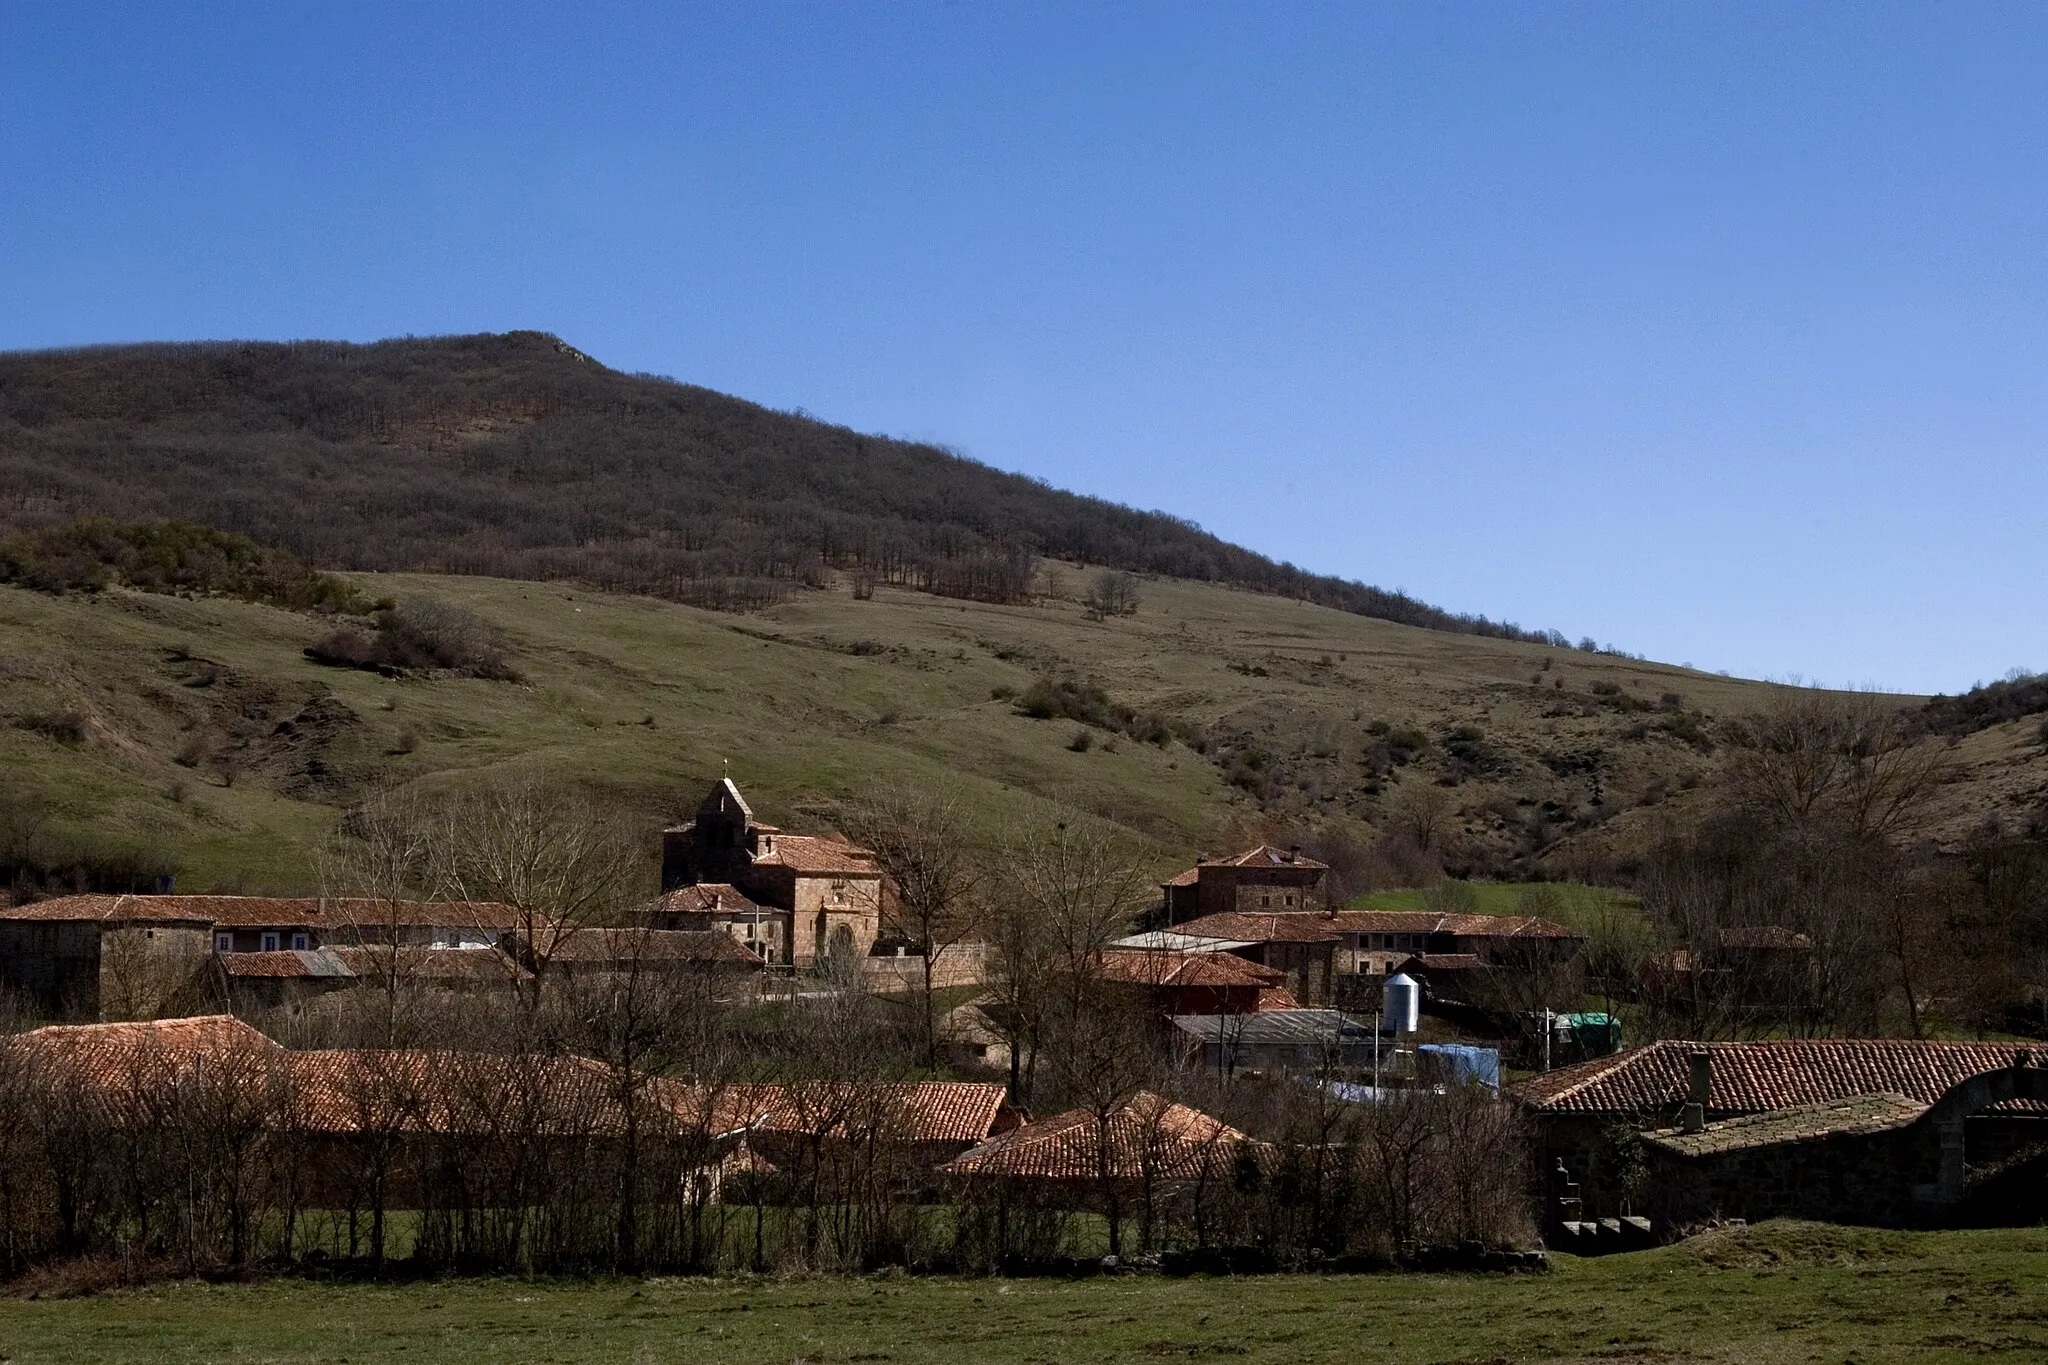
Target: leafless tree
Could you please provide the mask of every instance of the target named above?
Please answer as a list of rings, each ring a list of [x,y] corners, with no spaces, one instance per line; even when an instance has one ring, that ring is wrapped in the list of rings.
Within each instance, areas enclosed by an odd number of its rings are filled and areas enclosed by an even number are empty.
[[[1063,1007],[1070,1016],[1082,1008],[1071,997],[1091,989],[1096,977],[1095,965],[1104,945],[1127,931],[1154,893],[1137,861],[1110,834],[1060,823],[1027,829],[1004,855],[1007,879],[992,901],[983,927],[990,949],[991,998],[987,1013],[1005,1036],[1011,1055],[1010,1093],[1021,1104],[1029,1099],[1053,1012]]]
[[[430,882],[443,897],[470,902],[493,902],[510,908],[516,920],[515,938],[531,975],[528,998],[536,1008],[549,981],[549,970],[564,946],[587,927],[615,921],[624,909],[651,896],[651,863],[628,816],[581,793],[534,782],[509,782],[462,789],[425,803]]]
[[[917,996],[923,1042],[929,1066],[939,1065],[934,979],[941,959],[961,943],[974,939],[981,931],[990,877],[988,858],[972,831],[960,802],[949,794],[909,795],[882,790],[846,807],[839,822],[848,835],[873,852],[895,895],[892,930],[908,939],[918,955],[920,975]]]
[[[645,927],[609,927],[586,931],[604,940],[608,970],[576,973],[561,983],[554,996],[563,1031],[576,1051],[605,1064],[604,1082],[621,1118],[613,1265],[627,1271],[640,1265],[642,1238],[640,1216],[644,1200],[643,1159],[648,1137],[674,1139],[674,1117],[654,1097],[653,1082],[679,1072],[705,1084],[725,1071],[724,1013],[710,969],[692,961],[659,960],[650,951],[652,929]]]
[[[1778,827],[1796,831],[1827,824],[1857,839],[1893,837],[1910,829],[1922,814],[1928,799],[1951,774],[1952,764],[1939,744],[1915,731],[1898,699],[1867,692],[1834,693],[1815,690],[1789,693],[1773,708],[1730,726],[1726,773],[1736,801]]]
[[[1129,572],[1104,569],[1095,576],[1084,599],[1084,605],[1089,618],[1098,621],[1112,617],[1136,614],[1138,607],[1137,577]]]

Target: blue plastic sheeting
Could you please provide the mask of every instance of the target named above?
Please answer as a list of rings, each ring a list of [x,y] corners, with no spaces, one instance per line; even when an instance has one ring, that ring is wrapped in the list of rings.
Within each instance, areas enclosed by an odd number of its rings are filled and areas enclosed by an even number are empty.
[[[1336,1081],[1325,1082],[1327,1090],[1338,1099],[1354,1103],[1377,1104],[1383,1097],[1394,1093],[1384,1088],[1376,1088],[1370,1084]]]
[[[1497,1048],[1455,1044],[1420,1044],[1417,1049],[1418,1055],[1433,1058],[1449,1078],[1464,1082],[1476,1082],[1498,1091],[1501,1083],[1500,1053]]]

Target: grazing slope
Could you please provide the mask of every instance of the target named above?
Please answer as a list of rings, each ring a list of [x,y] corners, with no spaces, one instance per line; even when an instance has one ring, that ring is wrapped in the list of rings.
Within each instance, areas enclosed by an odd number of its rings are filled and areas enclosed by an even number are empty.
[[[1038,554],[1303,598],[1366,615],[1441,629],[1513,636],[1513,628],[1269,561],[1169,516],[1077,496],[925,446],[869,436],[663,379],[615,373],[550,336],[529,332],[350,345],[330,342],[145,345],[0,356],[0,530],[86,515],[186,518],[291,549],[319,567],[565,578],[711,606],[758,606],[837,571],[984,601],[1022,601]]]
[[[820,591],[744,618],[647,598],[484,578],[352,574],[367,597],[433,597],[470,611],[501,633],[521,681],[385,675],[313,664],[302,651],[332,627],[317,618],[255,603],[116,591],[65,597],[0,587],[0,798],[50,811],[45,832],[141,845],[170,854],[185,888],[319,890],[318,843],[346,803],[377,786],[469,773],[533,772],[607,788],[654,821],[686,810],[724,763],[778,822],[803,822],[807,803],[879,783],[956,787],[993,828],[1033,813],[1113,822],[1154,851],[1162,872],[1196,852],[1299,830],[1397,818],[1412,793],[1438,791],[1450,799],[1443,832],[1497,862],[1554,857],[1591,833],[1654,817],[1715,763],[1691,737],[1765,701],[1769,687],[1609,656],[1418,629],[1198,583],[1147,582],[1137,615],[1097,623],[1070,599],[1025,606],[959,602],[883,587],[871,601]],[[1154,744],[1068,720],[1032,720],[994,693],[1026,693],[1037,678],[1096,679],[1114,703],[1167,717],[1179,735]],[[1971,776],[1952,796],[1959,819],[1980,819],[2003,783],[2016,795],[2048,785],[2029,728],[2022,722],[1973,734],[1958,746]]]

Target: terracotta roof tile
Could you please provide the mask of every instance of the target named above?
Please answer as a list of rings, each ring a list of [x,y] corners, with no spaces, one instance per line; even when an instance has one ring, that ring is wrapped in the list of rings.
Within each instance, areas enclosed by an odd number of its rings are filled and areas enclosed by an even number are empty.
[[[497,948],[408,947],[401,947],[396,951],[395,973],[401,980],[495,984],[531,979],[531,973]],[[380,978],[394,973],[393,950],[387,945],[329,947],[325,951],[359,978]]]
[[[837,836],[810,836],[779,833],[763,840],[764,848],[753,860],[755,866],[785,866],[801,874],[879,877],[881,872],[871,852]]]
[[[352,979],[355,974],[328,950],[283,950],[222,954],[219,960],[222,968],[231,979]]]
[[[1098,955],[1097,974],[1102,979],[1126,984],[1184,987],[1268,987],[1284,981],[1284,973],[1226,953],[1186,953],[1112,948]]]
[[[745,913],[751,912],[778,913],[769,907],[758,904],[729,884],[717,883],[702,883],[675,889],[664,894],[649,906],[648,910],[655,913],[678,914]]]
[[[850,1132],[908,1142],[978,1143],[995,1131],[1005,1109],[1006,1089],[1000,1084],[958,1082],[855,1083],[821,1082],[736,1086],[726,1089],[722,1102],[744,1117],[747,1126],[771,1132],[844,1137]]]
[[[1144,1091],[1108,1116],[1109,1177],[1128,1181],[1145,1177],[1192,1178],[1206,1170],[1215,1175],[1228,1170],[1238,1144],[1248,1140],[1245,1135],[1207,1114]],[[972,1178],[1097,1179],[1102,1175],[1099,1152],[1103,1128],[1092,1111],[1080,1108],[994,1136],[940,1168],[943,1174]]]
[[[1293,850],[1285,850],[1269,845],[1261,845],[1221,861],[1221,865],[1236,867],[1289,867],[1313,870],[1328,870],[1326,864]]]
[[[293,1121],[309,1131],[331,1133],[382,1131],[459,1135],[486,1134],[514,1126],[553,1135],[611,1135],[624,1131],[623,1116],[603,1066],[586,1058],[435,1051],[366,1049],[286,1053],[286,1065],[295,1085]]]
[[[206,895],[112,896],[68,896],[0,911],[0,918],[29,921],[90,920],[113,922],[193,922],[229,927],[258,927],[344,929],[390,925],[504,931],[522,922],[513,908],[489,902],[393,901],[365,898],[293,898]]]
[[[1966,1077],[2012,1064],[2016,1055],[2031,1050],[2018,1044],[1877,1039],[1812,1039],[1704,1043],[1665,1039],[1541,1075],[1511,1088],[1509,1095],[1539,1112],[1559,1114],[1653,1115],[1685,1103],[1690,1083],[1690,1053],[1704,1050],[1712,1059],[1709,1114],[1742,1115],[1828,1103],[1859,1095],[1894,1094],[1929,1104]]]
[[[1200,917],[1175,925],[1172,931],[1193,936],[1253,942],[1335,942],[1340,933],[1330,917],[1318,912],[1271,913],[1255,912],[1223,912]]]

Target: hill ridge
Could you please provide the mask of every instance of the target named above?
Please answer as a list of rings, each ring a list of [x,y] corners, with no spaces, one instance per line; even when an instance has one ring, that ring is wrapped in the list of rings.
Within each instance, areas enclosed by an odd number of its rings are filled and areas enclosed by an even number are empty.
[[[1068,491],[933,445],[874,435],[671,379],[614,370],[549,332],[520,331],[368,342],[149,342],[0,353],[0,479],[20,492],[0,510],[0,531],[86,515],[184,518],[280,545],[325,568],[569,579],[711,607],[764,606],[839,573],[977,601],[1025,601],[1037,556],[1243,588],[1423,628],[1560,645],[1564,636],[1436,607],[1399,592],[1307,571],[1222,540],[1187,519]]]

